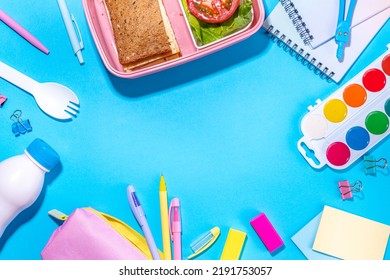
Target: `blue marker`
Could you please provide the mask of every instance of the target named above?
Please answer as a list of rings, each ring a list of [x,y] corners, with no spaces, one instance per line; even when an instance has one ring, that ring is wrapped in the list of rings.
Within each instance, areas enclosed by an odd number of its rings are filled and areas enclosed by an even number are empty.
[[[58,0],[58,3],[64,23],[73,49],[74,53],[77,57],[80,63],[80,64],[84,64],[84,60],[81,51],[84,47],[83,42],[81,36],[81,34],[76,21],[73,15],[71,15],[69,11],[66,3],[65,0]],[[74,22],[75,23],[75,27],[76,27],[80,38],[80,42],[74,28],[73,23]]]

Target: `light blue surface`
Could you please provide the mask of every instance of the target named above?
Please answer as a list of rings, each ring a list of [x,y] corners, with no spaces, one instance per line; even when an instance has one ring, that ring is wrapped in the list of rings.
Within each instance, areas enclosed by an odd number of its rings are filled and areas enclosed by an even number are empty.
[[[291,238],[292,240],[305,256],[308,260],[337,260],[337,258],[315,251],[312,248],[321,219],[322,212],[317,215],[306,225],[301,229]]]
[[[52,51],[47,56],[32,46],[4,24],[0,23],[1,45],[0,60],[39,81],[55,81],[70,88],[79,96],[81,107],[78,118],[70,122],[58,122],[42,113],[31,96],[0,79],[0,93],[10,98],[0,111],[0,160],[19,154],[36,138],[42,138],[58,152],[61,158],[61,165],[48,174],[46,186],[37,202],[13,222],[0,242],[0,259],[40,259],[40,252],[57,226],[48,216],[48,211],[55,208],[69,215],[76,207],[90,206],[119,218],[141,232],[127,202],[126,189],[130,183],[136,188],[158,247],[162,248],[159,202],[159,182],[161,172],[165,177],[169,199],[180,197],[183,232],[183,257],[191,253],[189,245],[197,236],[215,226],[221,227],[221,235],[215,244],[197,259],[219,259],[230,227],[246,232],[248,236],[241,259],[304,260],[304,256],[291,240],[292,236],[327,205],[383,223],[390,224],[390,186],[388,173],[379,171],[376,176],[365,176],[361,159],[348,170],[336,171],[328,168],[318,171],[311,168],[297,150],[296,145],[301,136],[299,126],[308,106],[314,104],[317,98],[324,99],[345,83],[386,50],[386,44],[390,42],[390,21],[385,25],[339,85],[323,81],[268,39],[261,30],[246,40],[212,55],[166,71],[133,80],[125,80],[113,76],[104,68],[90,34],[84,14],[81,1],[68,1],[68,6],[77,19],[85,44],[83,55],[86,64],[81,66],[73,53],[56,1],[2,1],[1,8],[43,42]],[[249,224],[250,220],[261,212],[265,212],[285,243],[285,248],[273,256],[269,253]],[[30,119],[33,131],[17,138],[12,133],[9,117],[15,109],[22,109],[24,119]],[[340,180],[362,181],[365,189],[352,200],[342,201],[337,184]],[[376,158],[390,158],[390,143],[387,139],[372,150]],[[267,15],[278,1],[268,0],[264,2]],[[389,251],[384,258],[390,259]]]

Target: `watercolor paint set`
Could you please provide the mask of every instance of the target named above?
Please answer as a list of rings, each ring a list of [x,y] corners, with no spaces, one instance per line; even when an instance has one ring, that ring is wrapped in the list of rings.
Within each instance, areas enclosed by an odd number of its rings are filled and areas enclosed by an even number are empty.
[[[323,101],[317,100],[316,105],[307,107],[309,111],[303,118],[300,126],[303,136],[298,142],[298,149],[312,167],[318,169],[326,165],[338,170],[344,169],[348,167],[365,154],[389,134],[390,102],[390,44],[387,44],[388,50],[369,65],[353,78]]]

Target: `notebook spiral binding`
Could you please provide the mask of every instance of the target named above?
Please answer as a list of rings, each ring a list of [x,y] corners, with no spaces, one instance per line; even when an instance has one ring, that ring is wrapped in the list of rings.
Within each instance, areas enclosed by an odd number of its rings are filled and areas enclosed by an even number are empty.
[[[299,16],[299,12],[295,7],[292,1],[288,0],[280,0],[281,3],[288,15],[292,21],[292,22],[299,34],[305,45],[308,45],[314,38],[311,34],[304,21],[300,15]]]
[[[322,79],[327,80],[329,83],[334,74],[335,73],[325,66],[324,67],[322,62],[317,62],[317,58],[313,57],[312,58],[310,53],[304,53],[304,49],[300,48],[298,49],[298,44],[292,44],[291,40],[286,38],[285,34],[280,34],[280,30],[273,30],[274,28],[271,24],[265,32],[266,35],[269,36],[270,40],[275,43],[286,52],[290,54],[291,56],[296,58],[296,60],[302,63],[302,65],[306,66]]]

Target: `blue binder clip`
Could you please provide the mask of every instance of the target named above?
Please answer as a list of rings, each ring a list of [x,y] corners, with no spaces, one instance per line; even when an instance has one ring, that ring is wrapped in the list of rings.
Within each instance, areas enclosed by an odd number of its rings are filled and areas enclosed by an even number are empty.
[[[0,109],[2,107],[7,100],[7,97],[0,94]]]
[[[357,2],[357,0],[351,0],[349,6],[347,16],[345,19],[345,4],[346,0],[340,0],[339,5],[338,23],[335,35],[335,40],[338,46],[336,56],[340,62],[343,59],[345,46],[349,41],[350,39],[350,32],[353,12]]]
[[[12,127],[11,126],[13,134],[14,132],[15,137],[17,137],[28,132],[30,132],[32,131],[32,127],[29,120],[24,120],[21,118],[22,114],[22,111],[20,110],[15,110],[13,114],[12,114],[10,118],[13,122]]]
[[[382,158],[376,160],[374,156],[370,155],[366,156],[364,156],[364,170],[366,175],[376,175],[377,168],[386,169],[388,164],[386,159]]]

